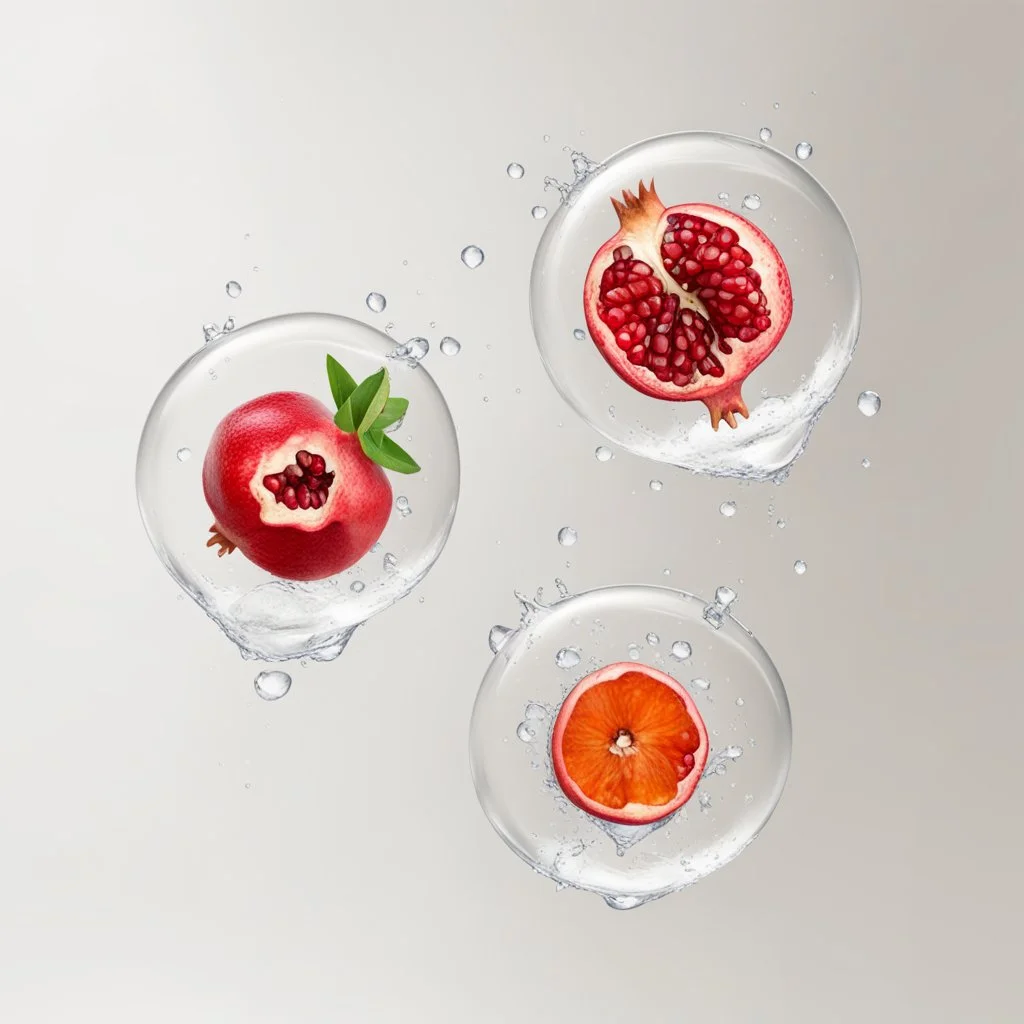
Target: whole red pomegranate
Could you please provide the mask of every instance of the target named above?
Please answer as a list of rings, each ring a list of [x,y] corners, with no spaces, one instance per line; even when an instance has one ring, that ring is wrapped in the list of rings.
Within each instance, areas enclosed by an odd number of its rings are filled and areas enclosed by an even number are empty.
[[[626,191],[621,202],[612,198],[621,229],[597,251],[589,269],[584,288],[584,308],[589,331],[601,353],[619,376],[637,390],[652,397],[673,401],[701,400],[707,406],[715,430],[722,419],[735,428],[735,414],[749,415],[741,394],[742,381],[776,348],[793,314],[789,274],[775,246],[756,226],[733,212],[708,204],[685,204],[666,208],[656,194],[653,179],[649,187],[640,182],[637,195]]]
[[[207,547],[218,546],[221,557],[237,548],[252,562],[276,576],[295,581],[319,580],[340,573],[361,559],[382,534],[391,513],[392,489],[382,467],[413,473],[420,468],[382,431],[405,414],[407,400],[390,398],[386,369],[359,385],[329,356],[328,369],[339,412],[334,413],[310,395],[294,392],[273,392],[247,402],[228,413],[216,428],[206,452],[202,474],[205,498],[215,518]]]

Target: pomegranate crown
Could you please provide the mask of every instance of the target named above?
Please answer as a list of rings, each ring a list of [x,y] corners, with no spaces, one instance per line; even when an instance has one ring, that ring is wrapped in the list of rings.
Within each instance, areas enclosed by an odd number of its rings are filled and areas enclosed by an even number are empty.
[[[327,372],[332,393],[337,409],[334,419],[335,425],[344,432],[357,435],[364,454],[372,461],[386,469],[405,474],[416,473],[421,469],[414,459],[385,433],[388,427],[395,428],[404,417],[409,407],[408,399],[391,396],[389,375],[385,366],[359,384],[334,357],[328,354],[326,358]]]
[[[622,190],[622,202],[612,197],[611,202],[619,219],[621,227],[628,230],[635,229],[646,223],[655,224],[666,209],[655,191],[653,177],[649,186],[640,181],[636,194],[628,190]]]

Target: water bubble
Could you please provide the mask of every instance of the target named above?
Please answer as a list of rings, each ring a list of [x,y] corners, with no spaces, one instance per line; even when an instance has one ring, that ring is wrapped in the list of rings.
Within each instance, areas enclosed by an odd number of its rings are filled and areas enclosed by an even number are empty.
[[[785,519],[779,518],[776,523],[776,526],[780,529],[785,529],[787,525]]]
[[[383,567],[386,572],[394,571],[398,563],[396,556],[388,551],[384,556],[383,561]]]
[[[391,358],[401,359],[410,364],[415,364],[424,358],[429,351],[429,341],[422,337],[414,337],[405,343],[397,346],[391,354]]]
[[[700,677],[692,679],[692,685],[702,690],[707,691],[710,687],[710,681],[705,678]]]
[[[509,177],[513,179],[520,179],[524,176],[525,170],[523,166],[516,162],[512,162],[506,167],[506,172]]]
[[[740,697],[737,697],[735,702],[736,706],[742,707],[745,703],[744,698]]]
[[[222,333],[228,333],[232,332],[235,328],[235,322],[234,318],[229,316],[225,321],[222,327]]]
[[[501,625],[495,625],[490,630],[488,636],[488,644],[491,651],[495,654],[503,647],[508,638],[515,630]]]
[[[410,515],[412,511],[407,497],[403,495],[397,497],[396,502],[396,508],[403,517]]]
[[[661,480],[653,479],[650,482],[649,486],[651,490],[657,492],[662,490],[663,484]]]
[[[571,527],[567,526],[559,530],[557,536],[558,542],[563,546],[572,546],[577,542],[578,538],[577,531]]]
[[[254,679],[254,687],[258,696],[267,701],[277,700],[287,694],[292,683],[292,678],[287,672],[277,670],[259,672]]]
[[[456,356],[461,350],[461,343],[456,339],[447,335],[440,341],[440,351],[447,356]]]
[[[807,567],[806,562],[802,560],[797,560],[794,564],[794,570],[796,574],[801,575],[806,574]]]
[[[387,300],[383,294],[376,292],[370,292],[366,297],[365,301],[368,308],[375,313],[380,313],[384,311],[387,304]]]
[[[774,109],[778,110],[780,107],[780,103],[778,102],[774,102],[773,105],[773,109]]]
[[[688,659],[692,653],[692,646],[687,641],[677,640],[671,645],[670,652],[673,658],[680,661]]]
[[[485,255],[482,249],[474,245],[469,245],[462,250],[460,259],[469,269],[474,269],[480,266],[484,261]]]
[[[560,598],[565,598],[569,597],[569,590],[567,584],[560,578],[555,577],[555,584]]]
[[[711,798],[706,792],[699,795],[699,804],[702,811],[706,811],[711,806]]]
[[[724,203],[728,203],[730,197],[729,193],[725,191],[718,192],[718,199]]]
[[[586,334],[584,330],[580,328],[573,329],[573,335],[575,339],[580,341],[585,340]]]
[[[715,600],[723,609],[728,607],[736,598],[736,592],[731,588],[727,586],[721,586],[716,589],[715,596]]]
[[[607,446],[598,446],[595,450],[595,458],[601,463],[609,461],[613,458],[613,452]]]
[[[542,720],[548,718],[548,709],[543,705],[535,702],[531,702],[526,706],[525,713],[526,720]]]
[[[635,661],[640,659],[641,653],[639,646],[635,643],[630,643],[628,646],[628,652],[630,659]]]
[[[581,658],[581,653],[578,648],[572,647],[566,647],[559,649],[555,656],[555,663],[557,667],[564,669],[569,669],[574,668],[580,664]]]
[[[768,142],[772,137],[772,130],[768,127],[762,127],[759,132],[759,137],[762,142]]]
[[[750,210],[756,210],[760,208],[761,204],[761,199],[759,195],[755,193],[750,193],[745,195],[742,201],[743,207]]]
[[[538,220],[543,219],[547,216],[548,211],[546,207],[542,205],[535,205],[530,212],[533,218]]]
[[[517,737],[522,741],[527,743],[532,741],[536,735],[533,727],[528,722],[522,721],[517,728]]]
[[[737,507],[735,501],[729,500],[721,503],[719,510],[722,515],[726,517],[733,517],[736,513]]]
[[[798,143],[795,148],[796,157],[801,160],[806,160],[812,155],[813,147],[811,143],[804,141]]]
[[[227,294],[230,298],[235,298],[239,297],[242,291],[241,285],[236,281],[232,280],[226,283],[225,289]]]
[[[177,450],[176,455],[177,460],[182,463],[188,461],[192,455],[190,448],[186,447],[182,447]]]
[[[657,634],[653,632],[649,632],[646,636],[646,642],[651,646],[657,646],[660,642],[660,638]]]
[[[871,462],[870,458],[866,457],[862,459],[861,464],[864,469],[871,467]]]
[[[869,390],[865,390],[858,395],[857,406],[862,414],[868,417],[872,417],[877,414],[880,409],[881,403],[881,398],[876,392]]]
[[[365,583],[360,580],[354,580],[350,586],[350,590],[355,593],[362,593],[365,589]]]
[[[220,336],[221,331],[217,324],[211,322],[203,325],[204,343],[208,344],[210,342]]]
[[[549,142],[551,137],[549,134],[545,134],[544,136],[543,134],[543,141],[545,142]]]

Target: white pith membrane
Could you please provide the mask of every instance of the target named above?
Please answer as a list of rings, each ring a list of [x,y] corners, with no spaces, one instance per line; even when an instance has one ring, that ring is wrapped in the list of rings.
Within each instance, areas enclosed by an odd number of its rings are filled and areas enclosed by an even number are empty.
[[[653,397],[671,401],[702,400],[709,410],[713,427],[717,430],[721,418],[735,428],[735,414],[749,415],[740,393],[742,384],[751,371],[770,354],[787,327],[792,310],[788,279],[779,284],[786,267],[768,239],[753,225],[732,212],[704,204],[684,204],[666,209],[656,194],[652,182],[649,188],[641,181],[637,195],[623,191],[623,201],[612,201],[620,220],[621,231],[597,252],[588,273],[584,298],[587,325],[607,360],[628,383]],[[630,260],[645,263],[662,285],[662,294],[678,296],[680,310],[693,309],[708,321],[712,338],[710,349],[724,369],[720,378],[694,367],[688,384],[680,386],[657,378],[650,368],[630,362],[627,349],[620,348],[615,331],[600,319],[602,278],[606,270],[616,262],[616,252],[626,246],[631,252]],[[747,343],[737,337],[723,338],[712,316],[695,291],[685,291],[665,267],[660,248],[672,215],[710,221],[733,231],[752,258],[752,267],[762,278],[758,289],[763,295],[772,326]],[[721,339],[732,349],[728,354],[721,350]]]
[[[332,510],[342,483],[339,477],[340,466],[333,438],[325,432],[294,434],[278,448],[264,455],[249,482],[250,491],[259,504],[261,521],[268,525],[284,525],[311,532],[316,531],[332,518]],[[335,476],[328,489],[327,501],[319,508],[290,509],[283,502],[279,503],[275,494],[264,485],[265,477],[283,472],[286,466],[296,463],[297,453],[302,450],[321,455],[326,461],[326,472],[333,472]]]

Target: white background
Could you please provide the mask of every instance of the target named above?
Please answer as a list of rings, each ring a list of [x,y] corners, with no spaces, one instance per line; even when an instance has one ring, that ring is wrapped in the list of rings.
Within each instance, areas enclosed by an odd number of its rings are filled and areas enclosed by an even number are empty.
[[[371,1022],[714,1022],[1007,1021],[1018,1019],[1021,894],[1020,192],[1020,6],[1015,3],[554,3],[108,2],[5,5],[0,58],[2,161],[5,698],[0,713],[0,1019],[8,1022]],[[526,295],[544,174],[566,175],[565,144],[601,158],[645,136],[692,127],[754,135],[765,124],[786,152],[805,137],[816,147],[808,166],[837,198],[858,238],[866,308],[858,357],[789,481],[780,488],[699,479],[620,455],[602,466],[592,456],[599,438],[556,397],[532,342]],[[463,444],[463,499],[447,551],[418,593],[360,631],[339,662],[299,669],[288,698],[268,705],[253,695],[254,671],[165,575],[141,528],[133,490],[135,448],[148,408],[165,380],[200,342],[203,322],[307,310],[341,312],[432,339],[428,364],[447,394]],[[478,808],[468,773],[467,725],[493,622],[514,620],[513,587],[665,581],[704,595],[726,581],[739,589],[736,613],[767,646],[789,687],[796,731],[791,782],[766,832],[739,860],[692,890],[626,914],[536,877],[503,846]],[[855,395],[868,386],[884,397],[875,420],[858,415]],[[469,242],[485,248],[486,264],[470,274],[457,258]],[[388,295],[388,311],[375,319],[362,303],[370,289]],[[442,333],[464,342],[455,360],[437,352]],[[567,523],[581,535],[569,552],[554,537]],[[518,183],[503,172],[512,159],[528,168]],[[717,513],[726,497],[740,505],[733,520]]]

